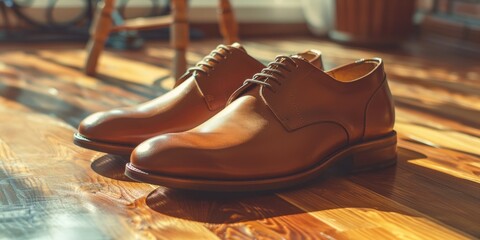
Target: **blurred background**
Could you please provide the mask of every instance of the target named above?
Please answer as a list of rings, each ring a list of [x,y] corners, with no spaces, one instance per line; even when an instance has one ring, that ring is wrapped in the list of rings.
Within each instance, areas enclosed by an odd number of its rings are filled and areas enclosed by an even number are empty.
[[[334,40],[342,42],[371,45],[384,44],[396,44],[408,37],[419,36],[449,45],[478,51],[480,42],[480,1],[476,0],[359,0],[355,1],[341,0],[303,0],[299,1],[281,0],[231,0],[239,28],[240,37],[263,36],[276,36],[298,34],[310,34],[321,37],[329,37]],[[72,41],[86,41],[89,37],[88,30],[94,17],[98,0],[1,0],[0,41],[24,42],[53,40]],[[207,0],[189,0],[189,21],[191,25],[190,36],[194,39],[205,37],[219,36],[217,25],[217,1]],[[126,19],[166,15],[170,13],[170,0],[116,0],[113,18],[115,24],[120,24]],[[144,39],[168,39],[168,29],[138,32],[134,31],[118,33],[110,36],[108,46],[119,48],[137,48],[141,46]]]

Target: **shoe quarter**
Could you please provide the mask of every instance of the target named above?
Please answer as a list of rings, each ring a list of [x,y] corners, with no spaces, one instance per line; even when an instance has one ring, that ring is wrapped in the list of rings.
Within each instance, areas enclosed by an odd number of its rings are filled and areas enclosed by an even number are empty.
[[[376,89],[371,81],[359,81],[348,83],[338,82],[323,72],[304,62],[299,62],[299,67],[290,73],[288,75],[282,86],[278,87],[275,93],[267,88],[262,87],[261,93],[265,102],[273,112],[277,118],[287,130],[291,131],[311,125],[324,122],[328,122],[338,124],[344,128],[349,137],[349,142],[354,142],[360,140],[364,131],[365,115],[365,111],[368,100],[372,94],[372,89]]]

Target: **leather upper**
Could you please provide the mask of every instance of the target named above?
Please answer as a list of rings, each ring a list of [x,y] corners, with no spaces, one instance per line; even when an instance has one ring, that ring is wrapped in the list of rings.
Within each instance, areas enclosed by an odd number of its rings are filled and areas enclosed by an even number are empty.
[[[279,57],[252,80],[248,81],[230,96],[230,103],[220,112],[199,126],[185,132],[165,134],[148,140],[137,147],[132,154],[131,163],[135,168],[168,176],[172,176],[203,179],[257,179],[284,176],[305,170],[340,149],[389,134],[393,131],[394,115],[394,106],[387,82],[382,60],[377,58],[359,61],[325,72],[316,67],[307,59],[300,56]]]
[[[80,123],[78,130],[81,135],[91,140],[131,145],[136,145],[149,138],[165,133],[183,131],[194,128],[223,109],[231,93],[241,85],[243,81],[262,69],[264,65],[247,54],[243,48],[238,43],[228,46],[221,45],[209,55],[196,68],[200,70],[190,70],[180,79],[174,89],[157,98],[137,106],[121,108],[92,114]]]

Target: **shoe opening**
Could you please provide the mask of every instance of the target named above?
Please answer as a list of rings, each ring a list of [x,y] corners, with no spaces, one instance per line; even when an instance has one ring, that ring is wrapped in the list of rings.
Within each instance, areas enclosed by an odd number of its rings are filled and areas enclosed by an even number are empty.
[[[362,78],[366,76],[376,70],[381,63],[381,59],[376,58],[374,59],[369,59],[365,60],[363,59],[359,60],[354,63],[345,65],[331,70],[326,73],[338,81],[345,82],[353,82]]]

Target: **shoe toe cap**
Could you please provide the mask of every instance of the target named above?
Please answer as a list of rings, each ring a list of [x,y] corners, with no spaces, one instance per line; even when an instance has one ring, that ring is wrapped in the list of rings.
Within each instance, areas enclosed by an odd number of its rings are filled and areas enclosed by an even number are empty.
[[[135,148],[131,155],[131,164],[139,169],[148,171],[163,172],[162,170],[169,168],[169,162],[175,162],[176,158],[179,158],[181,154],[180,146],[176,146],[176,145],[172,140],[171,134],[167,134],[159,136],[147,140],[143,142]]]
[[[90,139],[102,139],[102,136],[108,135],[110,130],[110,127],[108,123],[111,118],[110,114],[107,112],[98,112],[89,116],[82,121],[79,125],[78,129],[78,133],[83,136]]]
[[[98,112],[91,115],[86,118],[79,124],[78,133],[82,136],[88,139],[97,141],[118,143],[121,144],[138,143],[137,138],[142,137],[141,131],[143,128],[137,127],[142,124],[135,124],[136,119],[130,117],[128,112],[120,110],[109,110],[111,111]]]
[[[171,133],[162,135],[149,139],[138,145],[132,153],[130,163],[136,168],[148,172],[171,176],[192,177],[203,176],[203,170],[207,167],[202,159],[202,151],[189,142],[182,138],[182,133]]]

